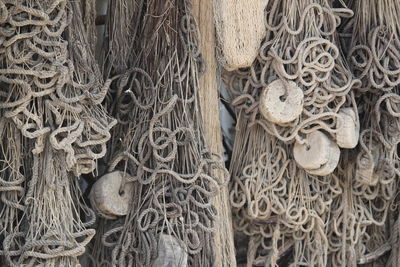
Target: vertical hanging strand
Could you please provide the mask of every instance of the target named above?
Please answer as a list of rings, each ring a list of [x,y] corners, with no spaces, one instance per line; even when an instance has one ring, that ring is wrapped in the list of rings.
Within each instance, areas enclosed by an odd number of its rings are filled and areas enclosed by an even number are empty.
[[[346,257],[356,258],[358,264],[391,264],[383,255],[392,244],[392,253],[396,256],[396,227],[393,223],[388,224],[391,218],[397,219],[398,208],[397,210],[398,200],[397,193],[399,184],[398,179],[399,175],[398,171],[399,159],[397,146],[400,141],[399,134],[399,96],[400,72],[399,37],[400,23],[396,14],[400,11],[400,1],[348,1],[355,14],[342,29],[342,38],[348,46],[347,53],[348,62],[354,76],[361,80],[362,84],[356,95],[357,105],[362,115],[360,138],[352,180],[351,192],[354,196],[348,206],[355,209],[358,216],[356,225],[349,224],[347,230],[355,234],[354,240],[348,240],[346,255],[341,255],[341,265],[346,264]],[[345,162],[342,168],[349,168]],[[346,246],[339,243],[338,246]]]
[[[121,137],[120,144],[109,164],[109,173],[118,170],[126,173],[123,184],[132,183],[131,200],[127,217],[108,216],[114,223],[108,222],[110,230],[103,235],[102,244],[112,249],[110,262],[114,266],[150,266],[162,262],[167,263],[171,261],[183,266],[211,266],[214,261],[213,244],[212,236],[216,228],[216,210],[211,201],[218,194],[220,186],[226,182],[226,172],[220,157],[208,151],[204,141],[201,117],[199,110],[198,94],[199,84],[198,77],[204,67],[199,48],[199,33],[196,21],[190,12],[191,6],[189,1],[179,0],[170,1],[150,0],[144,2],[143,9],[139,12],[144,16],[139,21],[137,37],[133,49],[138,56],[130,69],[115,80],[113,91],[120,93],[122,105],[116,105],[115,114],[121,124],[125,123],[127,130]],[[221,171],[223,175],[219,177],[215,174]]]
[[[24,187],[26,179],[24,175],[25,172],[23,160],[27,154],[23,148],[24,144],[23,139],[19,131],[12,121],[3,117],[0,120],[0,153],[1,157],[0,164],[0,197],[1,203],[0,207],[1,239],[4,240],[21,231],[21,220],[25,207],[23,200],[25,192],[25,188]],[[9,256],[4,248],[4,243],[1,243],[1,256],[0,264],[5,266],[7,263],[4,256]]]
[[[137,102],[137,98],[131,98],[139,93],[145,94],[145,90],[140,93],[141,88],[145,89],[147,75],[144,76],[145,81],[140,78],[131,77],[129,70],[136,67],[138,58],[137,54],[139,41],[137,34],[143,18],[142,11],[145,0],[109,0],[108,4],[105,28],[100,54],[100,61],[103,77],[106,79],[110,77],[119,77],[113,81],[108,91],[104,103],[109,114],[115,117],[118,123],[111,131],[111,138],[107,145],[107,154],[104,159],[99,165],[104,167],[97,170],[96,176],[102,176],[107,172],[107,168],[116,153],[127,148],[133,140],[140,138],[140,131],[135,129],[142,126],[149,119],[148,111],[154,101],[150,94],[146,94],[146,98],[145,102],[149,101],[149,104],[144,103],[145,110],[138,109],[134,110],[135,105],[141,105]],[[92,266],[97,266],[110,265],[113,257],[112,250],[121,233],[122,227],[125,221],[125,217],[105,216],[97,216],[96,235],[87,257],[91,260]],[[140,191],[135,190],[133,200],[141,200],[138,196]],[[147,84],[151,86],[147,90],[153,89],[153,85]],[[131,206],[133,210],[136,205],[132,203]],[[126,165],[121,169],[126,171]],[[121,142],[124,140],[129,140],[126,142]],[[134,72],[134,75],[140,73]],[[92,196],[92,204],[94,200]]]
[[[107,91],[107,82],[103,85],[98,67],[88,46],[88,36],[83,23],[80,1],[43,1],[27,0],[25,1],[2,1],[0,5],[1,13],[0,28],[3,33],[0,42],[1,65],[0,76],[2,87],[0,108],[6,119],[13,123],[24,139],[25,156],[23,160],[23,168],[18,168],[26,177],[23,213],[21,219],[19,231],[14,230],[4,238],[2,253],[7,266],[19,266],[23,264],[53,266],[76,266],[78,262],[77,257],[85,252],[85,247],[94,235],[94,229],[86,229],[93,224],[94,216],[82,201],[78,180],[81,174],[92,172],[96,167],[96,160],[104,156],[106,151],[105,144],[110,137],[109,130],[115,123],[99,105],[103,100]],[[88,222],[81,221],[85,217],[84,211]]]
[[[232,106],[236,112],[237,122],[234,148],[232,153],[231,170],[232,179],[230,196],[234,217],[234,228],[249,238],[249,248],[247,258],[248,266],[262,264],[266,265],[283,264],[322,266],[327,266],[330,249],[328,235],[331,216],[332,201],[342,194],[339,174],[335,173],[343,149],[356,147],[359,136],[359,123],[357,107],[354,97],[354,89],[360,84],[360,80],[354,79],[341,54],[336,31],[342,20],[352,15],[352,11],[347,8],[334,8],[333,1],[317,0],[298,1],[289,0],[268,1],[265,14],[266,35],[260,45],[258,55],[250,67],[224,73],[225,83],[232,96]]]

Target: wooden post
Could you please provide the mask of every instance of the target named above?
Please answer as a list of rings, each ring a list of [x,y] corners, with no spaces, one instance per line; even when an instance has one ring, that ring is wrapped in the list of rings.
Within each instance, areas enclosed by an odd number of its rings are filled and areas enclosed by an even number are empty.
[[[211,151],[223,154],[221,129],[219,115],[219,95],[218,90],[219,86],[217,78],[216,42],[213,11],[213,0],[193,0],[193,14],[196,18],[199,25],[200,33],[201,52],[207,63],[207,69],[205,74],[200,77],[200,86],[199,95],[206,142]],[[215,198],[214,204],[218,212],[218,228],[215,234],[213,248],[215,251],[215,259],[214,266],[221,267],[235,267],[236,263],[233,236],[232,219],[229,201],[228,187],[224,187],[218,197]]]

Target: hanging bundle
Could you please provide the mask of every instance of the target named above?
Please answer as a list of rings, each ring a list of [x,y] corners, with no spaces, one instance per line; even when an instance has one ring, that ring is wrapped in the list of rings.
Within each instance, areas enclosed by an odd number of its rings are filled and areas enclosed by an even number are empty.
[[[143,8],[144,0],[138,0],[134,1],[122,0],[119,1],[111,0],[108,3],[105,28],[105,31],[103,35],[103,41],[100,53],[100,59],[102,67],[102,72],[104,77],[108,77],[112,75],[118,75],[130,68],[138,56],[134,47],[137,36],[139,26],[141,25],[140,20],[143,16],[139,13]],[[109,94],[115,93],[111,86]]]
[[[400,57],[398,53],[400,25],[397,14],[400,9],[400,4],[396,1],[348,1],[354,10],[355,15],[343,28],[343,40],[349,47],[347,55],[349,64],[355,76],[361,80],[362,85],[357,91],[357,104],[361,113],[365,115],[360,122],[361,131],[358,150],[354,163],[343,162],[343,168],[350,177],[347,200],[341,209],[346,209],[358,216],[352,218],[353,223],[340,226],[342,235],[354,236],[346,240],[342,237],[336,240],[335,247],[340,248],[335,257],[337,264],[345,264],[351,259],[353,264],[378,262],[390,264],[397,266],[397,249],[392,249],[391,261],[387,261],[381,256],[397,244],[397,237],[389,238],[396,235],[397,227],[393,222],[398,218],[393,205],[397,205],[395,199],[398,188],[398,172],[399,160],[397,146],[400,141],[398,116],[399,104],[399,63]],[[342,220],[342,216],[334,216],[333,223],[337,226]],[[335,234],[331,237],[336,239]]]
[[[70,44],[62,37],[73,16],[67,7],[67,1],[51,1],[39,4],[34,1],[29,1],[25,4],[3,1],[3,14],[8,15],[4,21],[2,30],[5,34],[2,41],[3,67],[0,78],[3,83],[8,85],[7,91],[3,92],[1,108],[5,110],[4,117],[12,119],[25,137],[35,141],[34,154],[39,154],[44,148],[45,137],[47,136],[55,149],[62,150],[67,154],[66,167],[77,175],[93,171],[95,167],[95,160],[105,155],[105,143],[110,138],[109,130],[113,125],[102,109],[96,106],[101,103],[107,90],[107,86],[102,86],[99,81],[99,74],[93,66],[95,60],[88,61],[91,55],[85,47],[85,40],[79,40],[85,36],[76,36],[78,31],[69,34]],[[74,14],[74,23],[83,23]],[[80,71],[74,71],[77,65]],[[33,17],[38,19],[29,19]]]
[[[137,52],[134,48],[137,41],[136,33],[143,17],[141,13],[145,1],[117,0],[110,0],[108,3],[105,28],[99,59],[101,63],[103,77],[116,77],[111,85],[103,103],[109,114],[116,118],[118,124],[111,129],[111,137],[107,145],[107,154],[99,164],[96,175],[100,177],[91,188],[89,197],[91,205],[97,215],[96,235],[88,253],[81,259],[89,266],[111,265],[113,242],[117,241],[124,222],[124,217],[132,207],[130,203],[136,192],[132,183],[125,183],[126,173],[118,171],[107,173],[107,166],[117,152],[127,148],[121,141],[134,133],[130,127],[134,125],[135,119],[132,115],[133,104],[128,91],[123,88],[129,84],[129,74],[121,77],[121,73],[127,72],[129,68],[133,67],[137,59]],[[131,138],[139,138],[139,134]]]
[[[240,68],[252,66],[251,65],[257,56],[260,44],[265,35],[266,30],[264,24],[264,10],[267,4],[268,0],[239,1],[221,0],[213,1],[214,7],[215,26],[219,43],[219,51],[220,57],[219,61],[224,68],[228,70],[234,70]]]
[[[0,6],[0,30],[2,34],[0,41],[0,61],[1,101],[0,108],[4,117],[10,128],[20,132],[24,143],[25,155],[22,165],[18,170],[22,170],[26,180],[23,211],[20,218],[21,227],[16,227],[4,238],[2,250],[7,265],[16,266],[23,264],[54,266],[75,266],[79,255],[83,254],[86,245],[94,235],[94,229],[85,229],[93,223],[94,216],[87,223],[81,222],[81,212],[91,212],[84,204],[80,203],[80,191],[77,178],[80,174],[92,172],[96,166],[96,160],[105,155],[105,144],[110,137],[109,130],[115,124],[100,106],[107,90],[107,82],[103,87],[99,71],[87,42],[87,33],[83,24],[81,1],[42,1],[28,0],[26,1],[1,1]],[[22,209],[16,203],[13,207]],[[14,156],[21,155],[17,150]]]
[[[247,261],[248,266],[269,264],[273,265],[290,253],[294,265],[307,264],[314,266],[326,266],[328,251],[327,226],[332,198],[340,194],[339,179],[334,175],[317,178],[308,174],[296,166],[296,162],[290,156],[291,152],[283,142],[265,132],[263,128],[257,125],[248,130],[248,121],[240,114],[238,120],[237,129],[230,171],[232,176],[230,196],[234,218],[234,226],[236,230],[245,233],[249,238]]]
[[[1,169],[0,176],[0,186],[1,190],[0,197],[1,201],[0,210],[0,214],[1,240],[8,238],[16,232],[21,232],[20,217],[25,208],[23,201],[25,190],[24,185],[26,179],[23,160],[27,155],[23,148],[23,140],[20,132],[12,121],[3,117],[0,120],[0,158]],[[1,265],[5,265],[3,256],[0,261]],[[3,250],[1,256],[5,255]]]
[[[354,8],[355,14],[354,18],[348,23],[344,29],[350,39],[350,49],[348,53],[349,61],[350,65],[355,76],[362,81],[362,89],[367,90],[377,90],[388,91],[400,84],[400,65],[398,52],[400,48],[399,31],[399,27],[400,23],[398,19],[399,3],[396,1],[379,1],[377,2],[368,0],[363,2],[351,0],[350,3]]]
[[[285,264],[316,266],[326,266],[330,261],[329,255],[331,251],[328,237],[333,200],[342,195],[340,177],[335,171],[340,159],[340,148],[353,148],[357,145],[359,137],[359,123],[357,107],[352,89],[361,83],[353,78],[341,55],[336,30],[342,18],[352,16],[352,11],[346,8],[333,8],[331,1],[287,1],[270,1],[267,6],[265,26],[267,30],[266,37],[262,43],[258,56],[250,68],[241,69],[226,74],[224,78],[227,86],[233,97],[232,103],[238,118],[230,171],[232,176],[231,193],[231,203],[233,208],[235,228],[249,237],[247,265],[274,265],[285,258],[289,259]],[[282,257],[288,254],[292,257]]]
[[[216,172],[224,169],[220,158],[208,151],[204,141],[197,93],[199,88],[198,77],[204,66],[198,44],[198,27],[190,12],[190,1],[182,0],[167,1],[150,0],[139,2],[135,8],[142,7],[137,12],[137,37],[134,41],[132,54],[138,57],[127,63],[131,68],[119,74],[118,78],[113,82],[109,100],[113,101],[110,106],[113,110],[123,131],[119,140],[112,141],[116,144],[108,169],[108,173],[96,182],[92,190],[96,188],[103,179],[111,179],[118,184],[122,195],[131,194],[127,216],[113,213],[103,225],[105,233],[97,238],[93,249],[102,249],[101,253],[93,253],[94,266],[109,263],[113,266],[171,266],[211,266],[213,262],[212,237],[216,223],[216,211],[211,201],[225,181],[220,181]],[[112,62],[113,56],[108,59]]]

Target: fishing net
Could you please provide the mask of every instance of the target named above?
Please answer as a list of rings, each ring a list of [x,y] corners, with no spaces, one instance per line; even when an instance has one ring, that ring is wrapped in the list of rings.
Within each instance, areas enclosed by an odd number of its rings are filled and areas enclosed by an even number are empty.
[[[1,0],[0,8],[0,266],[209,266],[215,264],[214,235],[218,225],[216,208],[213,202],[221,187],[227,184],[228,176],[221,157],[208,150],[204,139],[198,95],[199,77],[205,70],[206,64],[200,52],[198,25],[191,13],[191,0],[109,0],[99,65],[95,59],[95,0]],[[216,0],[214,6],[219,61],[226,70],[223,77],[236,118],[236,134],[229,166],[232,178],[229,194],[238,245],[243,243],[246,266],[400,266],[400,214],[398,209],[400,118],[400,42],[399,1],[324,0],[238,1]]]
[[[15,134],[9,141],[1,145],[4,150],[3,161],[4,189],[1,196],[6,206],[1,210],[9,215],[1,251],[6,265],[17,266],[24,264],[30,266],[43,264],[47,266],[76,266],[78,256],[84,253],[86,245],[94,235],[94,229],[85,229],[94,223],[94,215],[81,201],[80,191],[77,176],[92,172],[96,167],[96,161],[105,155],[106,149],[105,145],[110,136],[109,130],[115,123],[99,105],[103,100],[107,91],[108,81],[103,86],[100,72],[88,43],[88,32],[84,25],[81,11],[84,3],[77,1],[43,1],[27,0],[25,1],[1,1],[0,6],[1,15],[0,24],[0,66],[2,127],[2,138]],[[83,222],[81,217],[86,212],[88,222]],[[91,3],[85,1],[87,12]]]
[[[107,175],[115,175],[119,170],[120,187],[124,194],[128,193],[129,208],[125,217],[111,209],[104,213],[104,206],[98,205],[99,215],[106,219],[101,219],[101,229],[95,239],[91,257],[93,266],[158,266],[159,263],[189,266],[209,266],[213,265],[212,235],[216,227],[216,210],[211,202],[226,179],[220,180],[216,173],[222,170],[226,174],[221,158],[207,150],[204,140],[197,93],[199,88],[198,77],[205,67],[200,53],[198,25],[190,12],[191,6],[190,1],[183,0],[167,1],[151,0],[149,1],[137,1],[137,5],[130,5],[131,11],[122,10],[123,3],[116,1],[110,4],[118,9],[110,10],[111,14],[108,26],[110,39],[106,40],[107,46],[117,41],[121,34],[125,34],[117,25],[136,32],[136,37],[123,42],[124,48],[119,53],[129,52],[130,58],[116,59],[114,55],[108,54],[104,61],[104,66],[117,77],[112,84],[106,103],[119,122],[116,128],[120,133],[112,138],[113,147],[109,157]],[[123,18],[121,24],[116,23],[118,14],[134,12],[134,15]]]
[[[232,179],[230,195],[234,218],[234,228],[248,237],[247,266],[262,265],[325,266],[332,263],[333,252],[343,248],[337,248],[332,232],[334,222],[332,210],[339,214],[343,197],[343,176],[336,168],[340,162],[340,154],[348,155],[346,151],[338,148],[354,148],[358,143],[360,122],[353,88],[360,86],[360,81],[353,77],[342,55],[336,30],[342,20],[352,16],[352,11],[345,7],[333,7],[333,1],[269,1],[265,15],[266,38],[261,43],[258,55],[251,67],[224,74],[225,83],[232,96],[232,103],[237,115],[236,133],[230,168]],[[346,234],[336,232],[342,238],[346,238]]]
[[[341,255],[337,256],[338,262],[343,264],[346,260],[351,259],[353,263],[378,263],[390,266],[398,266],[398,254],[397,250],[398,242],[398,213],[397,209],[398,169],[399,164],[398,149],[399,138],[398,115],[398,89],[399,81],[398,77],[399,59],[398,49],[399,45],[399,23],[396,14],[400,7],[398,1],[385,1],[373,2],[349,1],[349,5],[353,8],[355,14],[353,18],[349,20],[341,30],[343,42],[349,47],[347,55],[349,64],[355,76],[361,80],[362,85],[357,91],[357,104],[361,113],[366,114],[361,121],[360,145],[356,155],[356,159],[352,166],[342,165],[350,170],[351,175],[351,186],[348,191],[351,197],[347,202],[347,206],[356,211],[357,216],[352,219],[354,223],[342,228],[352,233],[355,239],[338,242],[342,247]],[[381,257],[386,253],[392,249],[390,257]],[[342,249],[344,245],[348,250]]]
[[[339,160],[340,151],[338,147],[351,148],[357,145],[359,128],[359,122],[357,109],[351,88],[358,85],[359,81],[353,78],[344,61],[337,45],[336,27],[340,24],[340,17],[346,17],[352,14],[349,9],[341,8],[331,8],[330,3],[325,1],[308,1],[299,3],[295,1],[276,1],[267,5],[268,12],[266,19],[267,35],[260,48],[258,57],[250,68],[227,74],[226,81],[229,89],[234,97],[232,104],[236,109],[245,110],[245,115],[251,122],[250,126],[257,124],[264,128],[266,132],[289,144],[296,143],[293,147],[293,153],[297,163],[309,173],[315,175],[327,175],[333,172]],[[322,156],[316,158],[313,148],[317,150],[321,149]],[[295,13],[302,9],[303,13]]]
[[[24,137],[35,140],[34,154],[39,154],[44,148],[45,136],[48,136],[54,148],[66,152],[67,169],[77,174],[90,173],[95,167],[95,160],[105,155],[105,142],[110,138],[109,131],[113,124],[101,108],[96,106],[101,103],[108,89],[99,82],[99,74],[93,66],[94,60],[85,46],[84,36],[75,35],[85,33],[84,29],[79,29],[82,23],[76,13],[72,18],[72,13],[68,11],[66,1],[52,1],[38,5],[34,0],[26,3],[18,3],[3,1],[3,13],[8,15],[3,24],[4,39],[2,43],[2,51],[4,67],[1,71],[1,80],[8,90],[3,92],[1,108],[5,111],[4,117],[11,119],[21,131]],[[71,25],[76,27],[68,36],[69,42],[63,39],[63,34],[73,17],[76,22]],[[79,71],[74,70],[79,67]]]
[[[134,124],[137,120],[131,114],[133,105],[132,100],[125,91],[123,87],[128,85],[128,79],[129,75],[125,75],[123,79],[120,74],[125,72],[135,64],[137,57],[136,50],[132,48],[137,41],[137,37],[133,30],[139,26],[142,18],[141,12],[145,1],[140,1],[120,0],[114,1],[108,1],[104,38],[100,52],[100,63],[102,67],[103,77],[112,77],[116,78],[109,89],[103,104],[111,115],[117,120],[117,124],[111,131],[111,138],[107,145],[107,154],[104,161],[100,162],[97,174],[100,176],[107,173],[107,166],[116,153],[126,148],[122,140],[128,135],[133,135],[132,138],[139,138],[132,129]],[[90,253],[85,254],[87,266],[111,266],[112,250],[118,239],[124,223],[124,217],[114,215],[110,213],[106,214],[96,207],[99,202],[92,194],[92,206],[98,215],[96,229],[96,235],[93,243],[90,247]],[[139,81],[134,78],[133,81]]]
[[[287,145],[273,136],[266,134],[263,128],[259,126],[255,126],[249,131],[247,123],[240,113],[233,154],[238,156],[232,158],[230,171],[232,176],[230,195],[234,218],[234,227],[237,231],[245,233],[249,238],[247,257],[248,266],[256,265],[275,264],[284,256],[293,255],[294,266],[308,264],[325,266],[327,262],[328,247],[327,230],[326,226],[328,222],[332,199],[341,193],[338,177],[334,175],[322,177],[309,176],[304,170],[297,167],[295,162],[290,156]]]

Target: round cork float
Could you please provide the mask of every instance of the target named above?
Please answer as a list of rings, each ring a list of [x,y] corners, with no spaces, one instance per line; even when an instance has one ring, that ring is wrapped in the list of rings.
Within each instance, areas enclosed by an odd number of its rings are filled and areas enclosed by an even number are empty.
[[[340,150],[337,144],[330,139],[327,135],[320,131],[315,131],[307,135],[305,143],[296,142],[293,148],[293,152],[294,158],[298,165],[304,169],[309,173],[313,175],[322,176],[327,175],[333,172],[337,165],[339,161],[340,155]]]
[[[302,90],[292,81],[285,81],[278,79],[269,84],[263,91],[260,98],[260,104],[259,109],[264,118],[274,123],[279,124],[284,124],[292,121],[296,119],[301,115],[303,108],[304,95]]]
[[[95,209],[97,210],[100,216],[105,215],[104,217],[113,216],[124,216],[128,214],[130,201],[131,201],[133,190],[133,183],[127,183],[123,184],[124,180],[124,173],[120,171],[116,171],[104,175],[96,181],[91,190],[90,195],[90,200]]]

